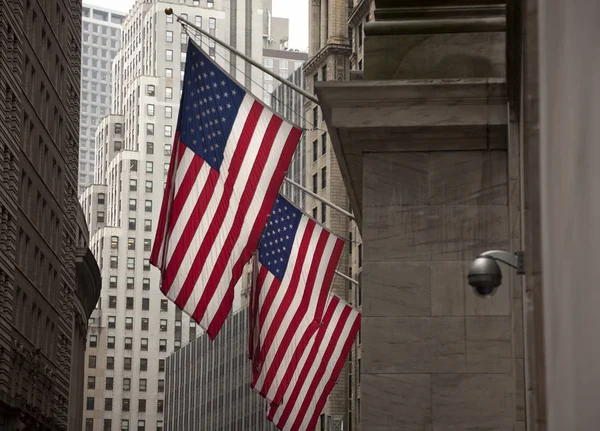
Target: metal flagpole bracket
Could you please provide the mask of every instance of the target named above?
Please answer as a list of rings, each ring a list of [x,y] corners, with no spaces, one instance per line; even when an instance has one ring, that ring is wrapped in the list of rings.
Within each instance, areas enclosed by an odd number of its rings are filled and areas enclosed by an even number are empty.
[[[335,270],[335,274],[343,278],[356,286],[359,286],[360,284],[358,281],[345,274],[344,274],[337,270]]]
[[[319,101],[316,97],[305,90],[271,71],[245,54],[212,35],[208,32],[197,26],[186,19],[173,12],[172,8],[169,7],[165,9],[165,15],[174,15],[178,21],[187,25],[194,29],[205,36],[211,39],[216,43],[222,46],[226,49],[232,52],[265,73],[271,76],[283,84],[291,88],[305,97],[318,105]]]

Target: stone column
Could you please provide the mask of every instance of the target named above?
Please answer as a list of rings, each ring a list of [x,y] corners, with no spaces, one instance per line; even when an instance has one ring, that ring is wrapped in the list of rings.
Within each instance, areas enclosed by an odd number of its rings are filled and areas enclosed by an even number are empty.
[[[320,47],[324,47],[327,43],[328,38],[329,34],[329,14],[328,8],[329,0],[321,0],[321,9],[320,14],[321,14],[320,37]]]
[[[321,38],[321,0],[312,0],[310,4],[309,19],[309,55],[314,56],[318,52],[320,48]]]

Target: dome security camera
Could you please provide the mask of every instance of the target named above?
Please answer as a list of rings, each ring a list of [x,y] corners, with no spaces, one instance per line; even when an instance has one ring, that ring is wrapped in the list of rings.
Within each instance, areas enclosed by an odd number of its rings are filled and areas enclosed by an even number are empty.
[[[493,258],[485,256],[479,256],[470,264],[468,274],[468,281],[475,294],[482,297],[486,297],[493,296],[496,292],[502,281],[502,274],[500,266],[498,264]]]
[[[503,251],[487,251],[479,256],[470,263],[468,274],[468,281],[474,292],[477,296],[484,297],[490,297],[494,295],[502,283],[502,272],[498,262],[499,261],[517,270],[517,274],[521,275],[524,274],[523,256],[522,252],[511,253]]]

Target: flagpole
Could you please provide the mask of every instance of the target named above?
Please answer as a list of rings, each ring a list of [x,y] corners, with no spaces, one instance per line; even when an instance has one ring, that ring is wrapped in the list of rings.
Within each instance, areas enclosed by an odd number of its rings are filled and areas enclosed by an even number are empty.
[[[284,177],[284,181],[297,188],[308,194],[314,198],[322,202],[344,215],[353,220],[355,220],[355,216],[349,212],[332,203],[301,185],[286,177]]]
[[[319,103],[318,99],[313,95],[312,95],[305,90],[266,68],[262,65],[240,51],[217,38],[201,28],[173,12],[173,9],[169,7],[164,10],[167,15],[174,15],[178,21],[185,23],[199,32],[225,48],[226,49],[232,52],[259,69],[265,73],[271,76],[283,84],[291,88],[305,97],[318,105]]]
[[[358,281],[343,273],[337,270],[335,270],[335,274],[343,278],[353,284],[357,286],[361,285],[360,284]]]

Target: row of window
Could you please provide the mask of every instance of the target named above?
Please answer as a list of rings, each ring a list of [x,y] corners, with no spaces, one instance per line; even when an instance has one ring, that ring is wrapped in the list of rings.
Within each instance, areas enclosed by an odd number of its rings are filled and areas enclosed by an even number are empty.
[[[326,188],[327,184],[327,167],[323,167],[321,170],[321,188],[322,190]],[[312,186],[313,190],[313,194],[318,192],[318,173],[314,173],[312,178],[313,182]]]
[[[325,155],[327,151],[327,135],[326,133],[322,133],[321,138],[321,155]],[[317,162],[319,155],[319,143],[317,139],[316,138],[313,142],[313,162]],[[314,114],[317,108],[314,108],[313,113]]]
[[[327,221],[327,206],[323,201],[321,204],[321,223],[325,224]],[[318,220],[319,220],[318,215],[318,208],[316,205],[312,210],[312,215],[313,219]]]
[[[85,431],[94,431],[94,418],[86,418]],[[103,431],[112,431],[112,419],[103,419]],[[130,431],[130,421],[127,419],[122,419],[120,431]],[[138,420],[137,431],[146,431],[146,420]],[[157,420],[156,425],[156,431],[163,431],[163,420]]]
[[[113,249],[118,250],[119,246],[119,236],[111,236],[110,243],[110,248]],[[136,250],[136,238],[132,237],[129,237],[127,243],[127,250],[133,251]],[[144,251],[151,251],[152,245],[152,239],[143,239],[144,247]],[[137,206],[136,205],[136,199],[130,199],[130,210],[134,210]],[[152,201],[150,201],[146,201],[146,211],[148,211],[148,206],[151,212],[151,205]],[[150,207],[147,203],[150,202]],[[131,204],[134,200],[133,205]]]
[[[109,260],[111,269],[118,269],[119,265],[119,261],[118,256],[110,256]],[[136,267],[136,259],[133,257],[127,257],[127,269],[134,270]],[[149,271],[151,267],[150,262],[148,258],[143,258],[143,271]],[[135,230],[135,219],[129,219],[129,230]],[[144,231],[151,231],[151,220],[145,220],[145,222],[149,222],[145,227]],[[133,224],[133,229],[131,228]]]
[[[96,369],[97,363],[97,357],[91,354],[88,358],[88,368],[92,369]],[[123,367],[125,371],[132,371],[132,357],[124,357],[124,362]],[[106,370],[114,370],[115,358],[109,355],[106,362]],[[140,371],[147,371],[148,366],[148,362],[146,358],[140,358]],[[105,389],[109,390],[113,390],[113,377],[106,377]],[[159,359],[158,368],[158,372],[161,373],[165,371],[165,359]]]
[[[146,123],[146,134],[152,136],[155,134],[155,128],[153,123]],[[172,131],[173,129],[171,125],[165,125],[164,128],[164,136],[167,137],[172,137]]]
[[[109,304],[108,308],[112,309],[116,309],[117,305],[117,297],[112,295],[109,298]],[[150,298],[142,298],[142,311],[149,311],[150,305]],[[161,299],[160,306],[160,312],[168,312],[168,300],[164,299]],[[133,297],[126,297],[126,309],[133,309],[133,305],[134,299]],[[146,330],[145,327],[147,328],[147,322],[142,318],[142,330]]]

